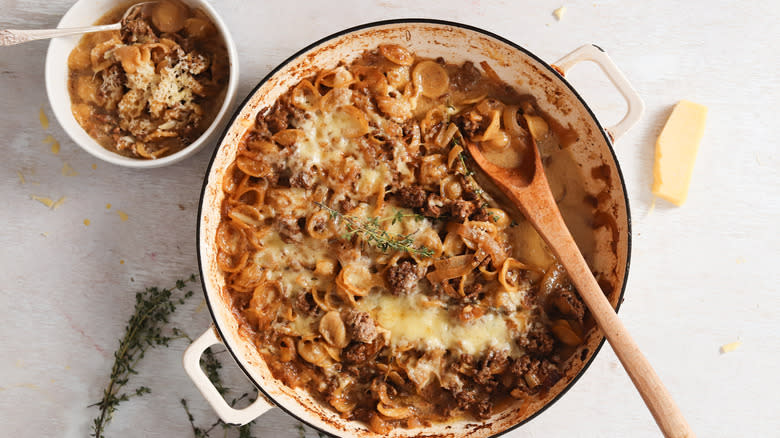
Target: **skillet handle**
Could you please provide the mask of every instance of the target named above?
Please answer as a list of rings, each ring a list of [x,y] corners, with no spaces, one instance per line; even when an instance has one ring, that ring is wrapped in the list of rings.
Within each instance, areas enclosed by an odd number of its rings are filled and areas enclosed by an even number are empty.
[[[242,409],[236,409],[230,406],[212,383],[200,366],[200,359],[205,350],[214,345],[223,344],[217,333],[216,328],[212,325],[185,350],[183,357],[183,365],[186,372],[195,385],[223,422],[230,424],[243,425],[252,421],[273,407],[259,392],[257,400],[250,405]]]
[[[627,111],[624,117],[617,124],[606,128],[614,143],[632,128],[640,119],[644,111],[644,104],[640,96],[623,74],[603,49],[593,44],[589,44],[580,47],[563,57],[553,64],[555,68],[563,77],[575,65],[584,61],[591,61],[598,65],[626,101],[627,105]]]

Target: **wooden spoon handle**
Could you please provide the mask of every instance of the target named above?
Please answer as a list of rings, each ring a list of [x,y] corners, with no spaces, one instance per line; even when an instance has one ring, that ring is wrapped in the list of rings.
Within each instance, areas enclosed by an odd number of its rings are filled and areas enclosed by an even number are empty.
[[[541,179],[544,187],[539,187],[539,180],[534,182],[534,188],[528,193],[520,196],[534,196],[535,213],[523,212],[540,233],[560,262],[564,266],[582,298],[636,387],[664,435],[668,438],[691,438],[696,437],[670,394],[617,315],[598,284],[569,231],[559,211],[545,180]],[[526,202],[515,202],[523,209]]]

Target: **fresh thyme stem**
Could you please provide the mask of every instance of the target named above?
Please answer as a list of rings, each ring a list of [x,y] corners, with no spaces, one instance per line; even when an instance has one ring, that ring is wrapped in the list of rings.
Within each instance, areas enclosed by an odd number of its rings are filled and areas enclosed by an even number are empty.
[[[339,219],[344,222],[347,232],[344,237],[350,239],[353,235],[358,234],[362,235],[368,243],[373,245],[382,251],[393,250],[406,252],[427,258],[433,256],[433,250],[424,246],[414,246],[412,237],[414,233],[404,235],[388,232],[381,227],[380,223],[390,221],[394,224],[402,220],[407,217],[413,217],[418,220],[422,220],[423,216],[416,214],[408,214],[398,211],[391,217],[381,218],[372,217],[364,220],[354,216],[346,215],[319,202],[315,202],[319,207],[329,212],[332,219]]]
[[[151,388],[140,386],[132,392],[120,392],[128,382],[130,376],[137,373],[135,367],[144,356],[149,347],[166,346],[174,339],[189,338],[176,327],[164,332],[170,317],[175,311],[177,305],[183,304],[185,299],[190,297],[193,293],[189,291],[179,296],[174,296],[174,291],[180,291],[185,288],[186,284],[195,280],[194,274],[188,280],[178,280],[174,289],[149,288],[136,294],[135,309],[125,328],[125,335],[120,339],[118,348],[114,355],[114,360],[108,384],[100,401],[90,406],[97,406],[101,411],[93,421],[91,437],[99,438],[104,437],[105,426],[110,422],[119,404],[135,396],[139,396],[151,392]]]

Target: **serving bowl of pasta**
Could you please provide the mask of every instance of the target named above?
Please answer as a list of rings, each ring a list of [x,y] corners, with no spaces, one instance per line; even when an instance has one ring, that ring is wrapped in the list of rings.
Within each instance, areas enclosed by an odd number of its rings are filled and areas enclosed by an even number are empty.
[[[640,118],[643,102],[603,51],[592,44],[577,49],[551,66],[521,47],[492,33],[461,24],[432,20],[395,20],[362,25],[322,39],[289,58],[260,82],[235,115],[209,165],[199,211],[198,246],[201,277],[214,324],[185,351],[184,366],[187,373],[224,422],[246,424],[274,406],[324,432],[339,436],[485,437],[498,435],[526,423],[557,399],[584,373],[604,339],[565,273],[534,229],[477,169],[465,151],[467,142],[479,142],[489,159],[507,167],[522,165],[522,148],[537,142],[559,208],[606,296],[617,309],[623,293],[630,259],[630,215],[625,189],[612,144]],[[584,59],[598,63],[628,102],[628,112],[619,124],[605,129],[562,74]],[[257,401],[242,410],[226,404],[199,366],[200,356],[209,346],[222,342],[260,393]]]
[[[214,139],[225,127],[238,83],[238,59],[236,47],[226,26],[210,4],[202,0],[163,0],[147,2],[134,8],[131,14],[122,19],[124,12],[139,1],[119,2],[115,0],[82,1],[75,3],[63,17],[58,28],[69,28],[123,22],[120,29],[52,39],[47,54],[45,72],[47,94],[55,117],[74,142],[97,158],[120,166],[146,168],[166,166],[190,156]]]

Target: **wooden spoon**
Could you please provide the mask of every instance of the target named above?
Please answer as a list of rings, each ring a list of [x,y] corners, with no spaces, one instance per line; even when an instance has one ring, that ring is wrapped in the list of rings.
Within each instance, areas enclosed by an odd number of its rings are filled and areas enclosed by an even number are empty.
[[[467,148],[474,160],[510,200],[514,202],[548,245],[568,273],[570,278],[646,404],[664,435],[669,438],[692,438],[696,436],[667,390],[620,320],[598,284],[569,231],[561,215],[547,181],[536,144],[532,138],[526,160],[517,168],[503,168],[488,161],[475,143],[468,142]]]

